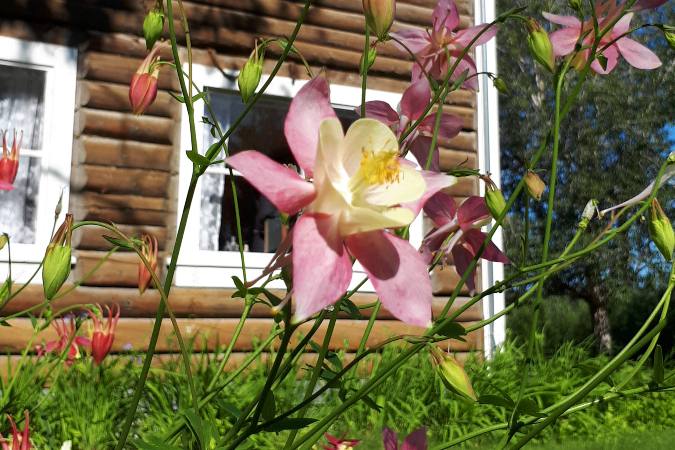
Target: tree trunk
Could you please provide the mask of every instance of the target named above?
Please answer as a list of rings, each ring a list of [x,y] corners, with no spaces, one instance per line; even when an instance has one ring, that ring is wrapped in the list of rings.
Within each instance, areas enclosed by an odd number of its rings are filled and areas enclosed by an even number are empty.
[[[599,352],[609,354],[612,352],[612,341],[608,310],[608,301],[607,296],[603,295],[599,286],[593,286],[589,291],[589,303],[592,317],[593,329],[597,347]]]

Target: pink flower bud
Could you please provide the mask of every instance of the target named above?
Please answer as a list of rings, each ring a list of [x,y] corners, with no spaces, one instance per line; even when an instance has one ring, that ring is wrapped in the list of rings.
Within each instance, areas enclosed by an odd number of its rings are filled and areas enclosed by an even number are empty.
[[[157,95],[158,79],[160,68],[158,63],[160,58],[157,54],[164,45],[156,45],[153,49],[147,56],[132,78],[129,91],[129,99],[133,113],[138,115],[143,114],[154,101]]]
[[[395,0],[363,0],[363,7],[367,22],[371,32],[377,36],[379,40],[383,40],[387,38],[388,33],[393,23],[395,14],[396,4]]]
[[[19,163],[19,152],[22,144],[23,132],[21,131],[17,140],[17,131],[14,131],[14,136],[11,151],[8,149],[7,142],[7,136],[8,130],[4,130],[2,133],[2,157],[0,160],[0,190],[12,191],[14,188],[13,184],[17,175]]]
[[[154,236],[144,235],[143,238],[142,253],[146,260],[149,262],[153,272],[157,272],[158,258],[158,245],[157,240]],[[138,268],[138,286],[140,294],[143,294],[152,282],[152,277],[150,272],[141,259]]]

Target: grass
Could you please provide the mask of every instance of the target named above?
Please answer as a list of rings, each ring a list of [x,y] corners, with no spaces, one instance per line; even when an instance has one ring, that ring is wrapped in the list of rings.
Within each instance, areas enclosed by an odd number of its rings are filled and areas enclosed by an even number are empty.
[[[18,376],[8,404],[0,405],[1,412],[18,416],[24,408],[30,408],[33,441],[38,449],[58,449],[65,440],[73,440],[73,449],[104,449],[112,447],[140,368],[137,357],[132,355],[105,362],[104,367],[93,367],[89,361],[78,362],[68,369],[52,372],[49,389],[34,381],[49,361],[41,361]],[[405,434],[421,426],[426,426],[431,444],[439,444],[485,426],[505,421],[510,413],[501,407],[463,402],[445,388],[433,370],[428,355],[420,355],[401,367],[395,376],[383,383],[371,396],[380,412],[363,402],[356,405],[332,425],[331,433],[362,439],[362,449],[381,449],[380,432],[386,426]],[[640,450],[667,448],[675,439],[675,395],[660,393],[609,402],[561,419],[527,448],[538,449],[634,449],[639,444]],[[553,403],[579,386],[607,360],[603,357],[591,358],[583,347],[566,345],[549,358],[539,353],[532,363],[532,376],[524,395],[542,408]],[[136,421],[134,441],[162,435],[184,408],[189,408],[189,393],[180,367],[170,362],[164,368],[152,370]],[[521,348],[510,343],[490,362],[471,359],[466,366],[478,395],[507,393],[516,398],[520,387],[523,359]],[[261,363],[223,391],[202,413],[202,418],[213,424],[222,437],[233,422],[233,410],[242,409],[263,384],[266,366]],[[285,410],[304,394],[304,384],[301,376],[305,368],[297,367],[292,375],[274,391],[277,412]],[[306,412],[306,417],[322,418],[341,401],[336,390],[330,390]],[[260,433],[249,440],[242,448],[269,449],[279,448],[286,434]],[[196,372],[197,387],[203,391],[216,366],[205,358]],[[494,448],[503,434],[492,434],[465,445],[469,449]],[[389,350],[373,362],[375,372],[396,355],[397,350]],[[177,443],[179,448],[195,448],[192,436],[185,432]],[[650,370],[645,369],[631,387],[649,382]],[[355,378],[347,381],[344,387],[348,390],[357,387],[363,380]],[[620,381],[628,372],[628,366],[613,378]],[[596,395],[610,389],[606,383],[591,395]],[[0,431],[6,435],[7,424],[2,422]]]

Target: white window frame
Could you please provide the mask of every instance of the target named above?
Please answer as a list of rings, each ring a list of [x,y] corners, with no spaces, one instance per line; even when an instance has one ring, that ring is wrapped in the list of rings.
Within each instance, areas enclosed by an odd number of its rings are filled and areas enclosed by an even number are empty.
[[[201,180],[197,186],[189,217],[175,276],[176,286],[234,288],[232,276],[242,277],[240,253],[236,251],[208,251],[199,249],[199,232],[201,212]],[[192,72],[194,81],[201,90],[205,87],[237,91],[237,71],[226,70],[227,77],[217,68],[194,64]],[[331,104],[345,108],[357,108],[361,103],[361,88],[331,84]],[[264,94],[275,96],[293,98],[309,80],[296,80],[288,77],[276,76]],[[260,275],[272,256],[268,253],[245,252],[247,278],[251,280]],[[192,163],[181,151],[179,169],[179,185],[178,208],[182,208],[185,200],[192,172]],[[395,108],[401,100],[401,93],[367,89],[367,101],[378,100],[385,101]],[[410,241],[413,246],[419,247],[423,237],[423,222],[420,214],[410,227]],[[191,149],[189,121],[184,110],[182,114],[180,149]],[[356,262],[351,287],[356,286],[365,276],[364,269]],[[204,104],[200,101],[194,105],[196,118],[204,117]],[[196,131],[198,137],[203,137],[206,125],[197,120]],[[268,284],[269,288],[283,288],[283,283],[279,280]],[[375,291],[369,281],[360,290],[364,292]],[[270,77],[264,75],[261,84]]]
[[[0,65],[7,65],[45,71],[43,146],[40,152],[33,152],[29,149],[21,149],[21,155],[40,156],[41,166],[36,225],[36,238],[33,244],[11,243],[12,273],[15,282],[26,281],[38,268],[51,237],[51,232],[54,222],[54,210],[63,192],[62,211],[68,211],[69,190],[71,166],[77,75],[77,50],[71,47],[0,36]],[[8,273],[8,252],[4,248],[0,255],[0,276],[5,277]],[[41,277],[37,276],[32,282],[40,282]]]

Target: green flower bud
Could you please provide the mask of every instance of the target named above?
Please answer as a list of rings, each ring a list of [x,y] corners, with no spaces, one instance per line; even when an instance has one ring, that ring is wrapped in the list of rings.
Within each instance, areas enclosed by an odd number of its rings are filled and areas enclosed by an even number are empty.
[[[530,196],[538,201],[541,200],[541,197],[546,188],[546,185],[536,173],[530,170],[528,170],[525,176],[525,182],[527,190]]]
[[[661,253],[667,261],[672,261],[673,253],[675,246],[675,235],[671,223],[657,200],[653,198],[650,209],[649,233],[652,240]]]
[[[4,307],[9,297],[10,293],[11,283],[11,279],[7,278],[0,287],[0,309]]]
[[[472,387],[470,379],[460,364],[450,355],[435,346],[431,346],[431,355],[437,372],[445,386],[454,393],[466,399],[476,401],[476,396]]]
[[[501,215],[506,208],[506,201],[501,190],[497,186],[488,176],[484,181],[486,181],[486,191],[485,198],[486,204],[488,208],[492,215],[495,219],[501,216]]]
[[[582,213],[581,219],[579,223],[579,227],[585,229],[593,218],[598,210],[597,206],[599,201],[592,199],[587,202],[587,203]]]
[[[163,31],[165,18],[161,4],[158,3],[153,9],[149,11],[144,20],[143,25],[143,32],[146,42],[146,46],[148,50],[152,49],[156,41],[160,38]]]
[[[582,5],[582,0],[569,0],[569,5],[573,10],[577,11],[581,11]]]
[[[7,234],[5,233],[1,234],[0,235],[0,250],[2,250],[8,242],[9,239]]]
[[[527,23],[528,33],[528,44],[530,51],[537,62],[551,72],[555,72],[555,58],[552,44],[548,34],[535,19],[530,18]]]
[[[661,28],[662,30],[664,35],[671,49],[675,49],[675,27],[667,25],[665,25]]]
[[[46,251],[42,271],[43,287],[46,300],[51,300],[56,294],[65,282],[70,273],[71,267],[71,238],[73,219],[72,214],[67,214],[64,221],[55,234]]]
[[[493,84],[496,89],[502,94],[507,95],[509,94],[509,90],[507,85],[505,81],[502,78],[498,77],[494,77],[493,80]]]
[[[388,38],[388,33],[394,21],[396,6],[395,0],[363,0],[363,8],[369,29],[381,42]]]
[[[262,77],[263,67],[263,59],[259,51],[257,44],[254,50],[249,58],[244,65],[239,74],[238,79],[238,84],[241,98],[245,104],[253,97]]]

